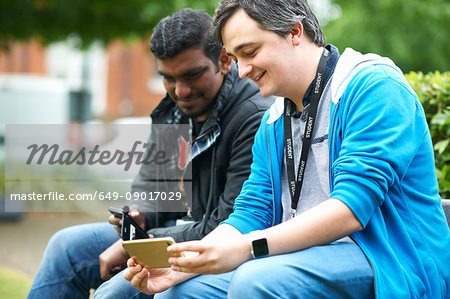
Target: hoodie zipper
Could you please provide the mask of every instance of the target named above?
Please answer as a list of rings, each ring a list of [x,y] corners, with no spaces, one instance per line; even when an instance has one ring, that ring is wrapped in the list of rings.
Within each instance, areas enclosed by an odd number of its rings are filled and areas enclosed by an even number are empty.
[[[373,266],[370,260],[367,256],[366,254],[359,244],[355,240],[353,237],[349,236],[350,239],[359,247],[361,251],[364,255],[370,266],[373,274],[373,284],[374,284],[373,288],[374,298],[376,299],[377,297],[376,289],[376,285],[375,274]]]
[[[336,109],[335,109],[332,121],[332,126],[329,141],[329,158],[328,162],[329,166],[329,183],[330,193],[332,189],[332,183],[331,185],[332,180],[331,180],[334,176],[334,172],[330,169],[332,169],[331,164],[331,146],[333,138],[334,127],[336,114],[339,107],[339,103],[335,104],[337,105]]]
[[[337,111],[339,107],[339,101],[336,105],[336,108],[333,115],[331,132],[329,142],[330,142],[329,153],[329,176],[330,178],[329,183],[330,191],[332,190],[331,181],[332,176],[334,181],[334,174],[332,170],[331,169],[331,144],[332,144],[334,128]],[[373,275],[373,283],[374,285],[373,290],[374,294],[374,298],[377,298],[376,287],[375,274],[373,266],[370,260],[367,256],[366,254],[359,244],[355,240],[352,236],[348,236],[360,249],[362,253],[363,253],[371,268]]]
[[[276,216],[276,212],[275,208],[276,206],[275,199],[274,184],[273,177],[272,164],[270,151],[269,138],[269,134],[268,129],[269,131],[269,127],[267,124],[266,129],[266,137],[267,145],[269,160],[270,169],[271,179],[272,194],[273,208],[273,217],[272,226],[275,226]]]

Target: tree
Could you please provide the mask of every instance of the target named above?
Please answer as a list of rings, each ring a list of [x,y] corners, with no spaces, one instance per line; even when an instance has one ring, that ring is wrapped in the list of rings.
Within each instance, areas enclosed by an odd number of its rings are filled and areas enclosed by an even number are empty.
[[[6,47],[10,41],[26,40],[32,38],[36,39],[43,44],[66,39],[70,35],[78,35],[85,47],[97,39],[106,43],[115,38],[127,39],[134,38],[148,39],[152,29],[160,19],[183,7],[189,7],[203,9],[212,14],[219,0],[103,0],[18,0],[14,1],[6,0],[0,0],[0,45]]]
[[[328,23],[324,28],[325,33],[329,42],[335,44],[342,51],[346,47],[352,47],[361,52],[372,52],[389,57],[406,72],[412,70],[425,72],[438,70],[445,71],[450,70],[448,28],[450,28],[450,2],[446,0],[432,0],[428,1],[418,0],[374,0],[370,1],[332,0],[332,2],[340,6],[342,13],[340,17]]]

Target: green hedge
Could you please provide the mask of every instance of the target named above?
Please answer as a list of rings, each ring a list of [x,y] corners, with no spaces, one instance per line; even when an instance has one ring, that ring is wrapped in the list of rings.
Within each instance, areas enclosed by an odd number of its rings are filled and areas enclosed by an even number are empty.
[[[439,72],[424,74],[420,72],[418,73],[412,72],[404,75],[416,92],[424,108],[426,114],[426,118],[429,126],[434,146],[436,171],[438,179],[440,193],[443,198],[450,199],[450,133],[450,72],[439,73]]]

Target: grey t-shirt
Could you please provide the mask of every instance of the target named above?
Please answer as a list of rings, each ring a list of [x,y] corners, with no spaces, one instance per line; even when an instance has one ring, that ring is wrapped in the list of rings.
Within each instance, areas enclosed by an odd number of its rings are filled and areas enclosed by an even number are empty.
[[[331,93],[330,84],[327,84],[324,90],[319,104],[311,146],[308,155],[303,184],[296,212],[296,216],[328,199],[330,195],[329,172],[328,130],[330,122]],[[301,153],[302,145],[302,140],[304,132],[309,106],[307,106],[302,114],[300,118],[292,118],[291,128],[292,126],[294,155],[295,175],[297,178],[298,165]],[[285,157],[284,158],[281,177],[282,189],[282,205],[283,211],[282,222],[287,221],[291,216],[291,197],[289,192]],[[353,242],[347,237],[339,240],[340,241]]]

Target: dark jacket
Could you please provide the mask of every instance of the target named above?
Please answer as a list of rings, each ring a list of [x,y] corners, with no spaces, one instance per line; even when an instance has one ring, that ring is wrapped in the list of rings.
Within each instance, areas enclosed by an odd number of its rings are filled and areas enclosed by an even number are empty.
[[[164,212],[154,213],[145,213],[147,222],[148,233],[156,237],[172,236],[177,242],[200,239],[211,231],[232,212],[234,201],[241,189],[243,183],[248,177],[252,160],[252,148],[254,137],[264,113],[273,102],[274,98],[264,98],[255,84],[247,79],[239,79],[237,68],[233,65],[230,73],[225,76],[224,81],[216,99],[215,107],[201,129],[199,136],[195,140],[191,148],[192,164],[192,216],[194,223],[168,227],[161,227],[167,220],[180,218],[185,214]],[[160,103],[151,114],[152,124],[161,124],[182,123],[188,121],[180,112],[170,97],[167,95]],[[145,178],[149,176],[147,168],[142,167],[133,184],[133,192],[145,189]]]

